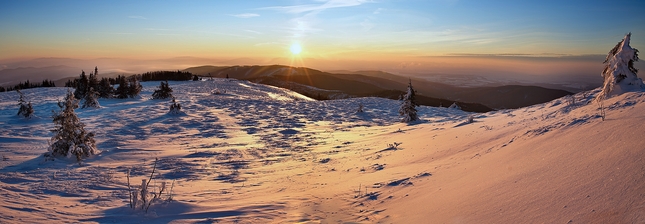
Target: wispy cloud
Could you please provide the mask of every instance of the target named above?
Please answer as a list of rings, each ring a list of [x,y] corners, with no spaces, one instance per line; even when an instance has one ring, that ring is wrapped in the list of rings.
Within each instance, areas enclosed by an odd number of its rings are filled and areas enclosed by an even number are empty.
[[[169,31],[170,29],[153,28],[147,28],[144,30],[153,31]]]
[[[368,31],[375,27],[375,24],[370,21],[369,19],[365,19],[364,21],[359,24],[363,27],[363,30]]]
[[[258,9],[269,10],[274,10],[282,13],[295,14],[299,16],[289,21],[293,24],[293,28],[289,28],[292,38],[301,38],[311,33],[322,31],[322,29],[313,27],[316,22],[315,16],[320,13],[326,10],[338,8],[358,6],[367,3],[372,2],[372,0],[314,0],[314,4],[300,4],[284,6],[276,6],[260,8]],[[364,24],[365,29],[370,29],[369,24]]]
[[[128,16],[128,18],[135,19],[140,19],[147,20],[147,18],[143,16],[135,15],[131,15],[133,16]]]
[[[286,6],[280,6],[266,7],[261,9],[268,9],[281,11],[281,12],[297,14],[299,13],[318,12],[323,11],[327,9],[336,8],[356,6],[369,2],[369,0],[328,0],[324,1],[319,1],[323,4],[306,4]]]
[[[247,30],[249,29],[245,30],[244,31],[256,34],[263,34],[263,33],[258,31],[252,30]]]
[[[261,16],[259,14],[251,13],[244,13],[240,14],[232,14],[229,16],[233,16],[239,18],[250,18],[257,17]]]
[[[284,44],[276,42],[265,42],[261,43],[258,43],[253,46],[258,46],[273,45],[284,45]]]

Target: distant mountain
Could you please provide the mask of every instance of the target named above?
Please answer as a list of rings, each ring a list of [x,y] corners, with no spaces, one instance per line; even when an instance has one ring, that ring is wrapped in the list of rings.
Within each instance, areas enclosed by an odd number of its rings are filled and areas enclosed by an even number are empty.
[[[313,69],[301,67],[293,67],[278,65],[272,65],[268,66],[234,66],[228,67],[208,66],[204,66],[189,68],[184,70],[205,77],[214,77],[223,78],[228,75],[231,78],[247,80],[254,82],[290,89],[316,99],[330,99],[353,96],[357,97],[370,96],[375,96],[393,99],[397,99],[407,85],[387,79],[357,74],[337,74],[329,73]],[[437,98],[427,95],[419,95],[419,104],[432,106],[449,105],[455,101]],[[484,112],[492,110],[489,107],[475,103],[457,102],[461,105],[465,105],[464,110],[476,112]]]
[[[271,65],[267,66],[201,66],[184,69],[200,76],[224,77],[228,76],[232,78],[240,79],[287,88],[300,88],[294,90],[314,98],[331,98],[340,96],[344,93],[351,96],[376,96],[394,99],[405,89],[411,78],[380,71],[335,71],[331,73],[303,67],[293,67],[278,65]],[[571,94],[567,91],[534,86],[510,85],[494,87],[461,87],[419,79],[411,79],[420,99],[423,98],[423,105],[438,106],[448,106],[454,102],[461,106],[464,110],[480,112],[492,108],[500,109],[524,107],[545,102]]]
[[[461,100],[469,102],[478,102],[493,108],[500,109],[513,109],[547,102],[567,95],[571,95],[572,93],[562,90],[554,89],[550,89],[542,87],[534,86],[506,85],[508,86],[490,87],[481,87],[466,89],[460,92],[455,93],[452,99]]]
[[[27,67],[13,68],[0,70],[0,86],[11,86],[28,80],[31,82],[40,82],[45,79],[53,80],[57,80],[62,78],[71,76],[74,74],[78,74],[82,73],[80,68],[65,66],[49,66],[47,67],[39,67],[41,68]]]

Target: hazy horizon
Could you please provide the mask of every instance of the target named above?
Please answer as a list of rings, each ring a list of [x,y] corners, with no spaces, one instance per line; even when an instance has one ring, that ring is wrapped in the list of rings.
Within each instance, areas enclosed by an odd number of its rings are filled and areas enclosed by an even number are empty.
[[[431,75],[444,74],[515,78],[558,76],[600,76],[604,56],[628,32],[633,32],[632,47],[645,50],[645,17],[640,12],[645,3],[630,1],[609,2],[569,1],[513,2],[446,0],[421,1],[312,0],[308,1],[254,1],[234,2],[180,1],[121,1],[99,2],[68,1],[62,2],[40,1],[0,2],[0,28],[3,32],[0,43],[0,70],[24,67],[39,67],[63,65],[88,70],[98,65],[101,71],[110,72],[138,73],[153,70],[184,69],[188,67],[206,65],[267,65],[276,64],[311,68],[325,71],[342,70],[376,70],[405,75]],[[637,62],[635,67],[642,67],[641,62]]]

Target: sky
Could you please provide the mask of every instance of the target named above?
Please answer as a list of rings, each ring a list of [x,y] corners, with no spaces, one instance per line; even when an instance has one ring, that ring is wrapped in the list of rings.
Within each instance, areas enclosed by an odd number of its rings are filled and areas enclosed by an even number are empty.
[[[430,63],[438,57],[484,58],[489,57],[576,57],[590,55],[605,55],[628,32],[632,32],[632,47],[645,49],[645,1],[577,1],[451,0],[345,0],[210,1],[200,0],[176,1],[26,1],[0,1],[0,60],[36,58],[40,57],[158,59],[177,57],[191,57],[229,59],[245,58],[261,63],[296,57],[300,63],[328,67],[332,69],[351,68],[350,64],[364,64],[387,61],[398,67]],[[297,43],[302,51],[295,56],[290,50]],[[334,68],[329,61],[347,65]]]

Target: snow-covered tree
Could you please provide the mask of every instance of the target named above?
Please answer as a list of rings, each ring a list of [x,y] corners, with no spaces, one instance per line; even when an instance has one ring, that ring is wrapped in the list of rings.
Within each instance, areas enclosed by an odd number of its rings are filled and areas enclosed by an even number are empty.
[[[104,77],[104,78],[101,79],[98,85],[98,88],[96,89],[99,94],[99,97],[102,98],[112,98],[114,94],[115,91],[112,85],[110,84],[109,79]]]
[[[169,113],[172,114],[179,114],[181,110],[181,105],[178,103],[176,101],[174,97],[172,97],[172,105],[171,103]]]
[[[89,108],[87,107],[95,108],[99,108],[100,106],[99,102],[98,101],[99,93],[95,91],[93,87],[90,87],[89,91],[86,94],[83,100],[84,100],[82,108]]]
[[[115,91],[115,97],[121,99],[129,98],[128,97],[129,93],[128,95],[130,89],[125,77],[120,76],[117,78],[119,85]]]
[[[95,69],[94,73],[90,73],[88,80],[88,91],[89,89],[89,88],[93,88],[96,90],[98,90],[99,83],[98,76],[98,69],[96,66]]]
[[[34,112],[33,108],[30,102],[26,102],[24,99],[24,95],[20,90],[16,90],[19,94],[19,100],[18,107],[19,105],[19,110],[17,114],[18,115],[24,116],[26,118],[31,118]]]
[[[454,103],[450,105],[452,106],[447,107],[450,109],[454,109],[461,110],[461,107],[456,104],[456,102],[452,102]]]
[[[403,101],[399,109],[399,115],[404,118],[402,118],[402,122],[410,122],[415,121],[419,119],[418,117],[416,108],[418,105],[415,100],[415,91],[413,88],[410,80],[407,90],[407,93],[402,97],[402,101]]]
[[[142,86],[135,77],[132,77],[129,82],[128,96],[131,98],[138,96],[142,89]]]
[[[630,44],[631,33],[628,33],[608,54],[604,62],[605,66],[602,73],[604,80],[602,90],[595,99],[599,101],[613,94],[620,94],[629,91],[644,89],[645,85],[641,79],[637,77],[638,70],[634,67],[633,63],[638,60],[638,50],[631,47]]]
[[[152,95],[153,99],[165,99],[173,97],[172,93],[173,91],[171,87],[170,89],[168,82],[166,81],[165,83],[163,82],[160,83],[159,89],[155,90],[153,94]]]
[[[76,84],[76,87],[74,93],[74,97],[77,99],[82,99],[86,96],[85,95],[89,89],[89,80],[84,71],[83,70],[78,81]]]
[[[74,109],[78,108],[78,101],[69,89],[63,102],[57,102],[60,108],[60,112],[54,112],[53,119],[55,126],[51,131],[55,134],[51,139],[51,144],[48,149],[48,155],[56,157],[63,156],[70,157],[74,156],[78,161],[89,156],[99,153],[95,146],[94,133],[88,132],[84,128],[85,126],[79,119],[75,113]]]

